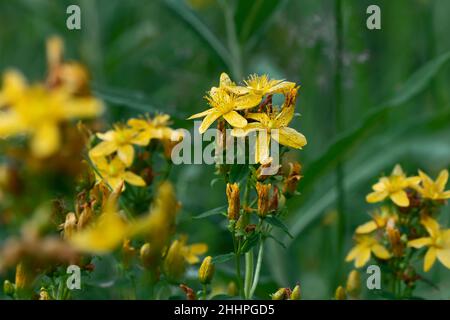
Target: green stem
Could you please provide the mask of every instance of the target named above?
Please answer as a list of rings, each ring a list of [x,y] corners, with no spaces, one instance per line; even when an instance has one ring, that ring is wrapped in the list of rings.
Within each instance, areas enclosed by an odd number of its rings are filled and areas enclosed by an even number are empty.
[[[250,290],[252,285],[253,269],[253,249],[250,249],[249,251],[245,253],[245,261],[246,265],[245,274],[244,292],[245,296],[246,299],[250,299]]]
[[[264,241],[265,240],[261,239],[258,254],[256,267],[255,271],[255,275],[254,277],[252,286],[250,291],[249,298],[252,298],[253,296],[259,281],[260,272],[263,258],[264,250]]]
[[[240,252],[239,254],[240,246],[240,240],[236,241],[235,233],[235,229],[233,227],[232,236],[233,244],[235,256],[235,260],[236,276],[239,290],[239,294],[244,298],[244,294],[242,280],[241,276],[240,259]]]
[[[203,300],[207,300],[207,285],[205,284],[203,284]]]

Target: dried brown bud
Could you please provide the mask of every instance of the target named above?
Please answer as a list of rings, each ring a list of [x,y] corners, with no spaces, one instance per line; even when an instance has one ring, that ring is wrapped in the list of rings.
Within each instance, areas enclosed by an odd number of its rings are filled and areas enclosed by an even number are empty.
[[[239,218],[240,204],[240,200],[239,187],[237,183],[232,184],[228,183],[226,188],[226,192],[228,203],[228,219],[237,221]]]
[[[259,182],[257,182],[256,187],[256,189],[258,197],[258,203],[257,201],[258,206],[258,210],[257,214],[262,218],[266,216],[269,212],[269,193],[271,188],[271,184],[263,184]]]
[[[301,167],[300,163],[296,162],[292,163],[293,162],[289,163],[289,171],[288,175],[285,179],[284,185],[283,188],[283,193],[289,195],[293,195],[295,192],[297,188],[298,183],[301,178],[300,171],[301,171]]]
[[[194,290],[187,286],[183,284],[180,284],[179,286],[183,291],[186,295],[187,300],[197,300]]]

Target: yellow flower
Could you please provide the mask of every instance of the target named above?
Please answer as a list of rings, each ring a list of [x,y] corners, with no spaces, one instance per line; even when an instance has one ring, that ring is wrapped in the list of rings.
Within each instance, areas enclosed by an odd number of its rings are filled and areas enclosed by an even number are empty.
[[[366,199],[368,203],[373,203],[382,201],[388,197],[399,207],[408,207],[410,204],[410,202],[405,189],[411,187],[413,188],[419,184],[421,180],[420,177],[415,176],[413,177],[406,177],[400,165],[396,165],[390,177],[382,177],[379,182],[372,186],[373,192],[367,195]]]
[[[143,142],[146,146],[153,139],[166,140],[175,141],[179,141],[183,136],[181,131],[174,130],[168,126],[170,122],[170,115],[161,114],[156,116],[152,120],[151,118],[143,119],[132,119],[128,120],[127,124],[138,133],[137,138],[138,141]]]
[[[355,267],[359,268],[363,266],[368,262],[370,258],[372,253],[377,257],[384,260],[389,259],[391,256],[387,249],[382,245],[374,238],[370,236],[357,236],[356,239],[357,243],[355,247],[351,249],[346,258],[346,261],[349,262],[355,259]]]
[[[113,189],[115,189],[124,182],[126,182],[132,185],[138,186],[142,187],[146,185],[145,181],[141,177],[130,171],[126,171],[126,165],[116,156],[109,162],[105,157],[101,157],[91,158],[93,162],[99,173],[100,174],[96,174],[98,182],[104,181]]]
[[[261,100],[261,98],[255,95],[249,94],[239,96],[238,94],[231,93],[224,89],[213,87],[210,91],[208,96],[205,97],[212,108],[200,113],[193,115],[187,119],[191,119],[205,117],[202,122],[199,128],[199,132],[202,134],[208,129],[215,120],[222,116],[228,123],[234,127],[242,128],[247,125],[247,120],[241,115],[237,111],[251,108],[259,104]]]
[[[190,245],[186,245],[187,240],[187,236],[183,236],[178,239],[173,241],[168,250],[164,262],[163,267],[164,271],[169,277],[173,279],[177,279],[181,277],[185,271],[186,267],[186,263],[193,264],[198,263],[200,260],[198,256],[205,254],[208,248],[207,245],[203,243],[199,243]]]
[[[139,132],[134,129],[120,126],[115,126],[114,130],[110,130],[105,133],[97,133],[97,136],[103,141],[90,150],[89,154],[91,158],[94,158],[106,156],[116,152],[118,157],[127,167],[132,164],[134,157],[134,149],[133,144],[144,146],[149,143],[143,137],[139,135]]]
[[[426,174],[419,169],[419,175],[422,181],[423,186],[417,186],[416,189],[424,198],[435,200],[441,200],[450,199],[450,190],[444,192],[449,175],[448,170],[442,170],[437,177],[436,181],[434,181]]]
[[[83,118],[92,118],[97,116],[103,111],[103,106],[100,101],[90,96],[82,97],[78,97],[71,95],[68,91],[63,88],[55,88],[50,90],[43,85],[39,84],[28,86],[21,76],[14,72],[9,72],[5,74],[2,89],[0,93],[0,137],[15,136],[15,135],[24,134],[31,136],[31,149],[34,155],[41,158],[49,156],[56,152],[59,148],[61,144],[60,130],[59,125],[72,119]]]
[[[120,194],[122,189],[120,184],[109,196],[102,212],[98,219],[82,230],[74,233],[70,239],[71,243],[79,250],[94,253],[106,253],[115,249],[126,239],[140,235],[144,235],[150,239],[151,245],[157,249],[162,250],[162,246],[167,239],[169,230],[174,222],[176,212],[178,208],[173,188],[170,183],[164,181],[158,189],[155,196],[155,200],[148,214],[131,222],[126,221],[121,215],[117,207]],[[196,247],[194,245],[192,254],[195,254]],[[192,259],[192,255],[188,255],[190,251],[185,253]],[[163,220],[165,223],[158,223]]]
[[[434,263],[437,257],[446,268],[450,269],[450,229],[441,229],[437,221],[432,218],[427,216],[420,221],[425,227],[427,231],[430,236],[412,240],[408,242],[408,246],[418,249],[424,247],[424,246],[429,247],[427,251],[424,258],[424,271],[426,272],[430,270]]]
[[[277,94],[278,93],[286,94],[296,86],[296,83],[290,82],[283,80],[277,80],[271,79],[266,75],[259,76],[255,74],[253,74],[246,80],[244,82],[249,93],[251,93],[260,96]]]
[[[387,224],[389,220],[397,221],[397,217],[394,213],[390,211],[388,207],[382,207],[379,211],[375,211],[372,216],[373,220],[369,221],[370,222],[365,223],[357,228],[356,231],[357,234],[365,234],[370,233],[376,230],[376,229],[380,229],[384,228]]]
[[[275,112],[267,113],[249,113],[247,116],[248,119],[252,119],[258,121],[250,123],[245,127],[240,129],[236,128],[232,130],[232,135],[236,137],[243,137],[253,131],[258,131],[258,138],[255,145],[255,162],[264,164],[268,162],[269,158],[269,151],[271,138],[277,141],[279,144],[298,149],[300,149],[307,144],[305,136],[288,126],[294,115],[294,110],[295,100],[286,99],[290,102],[284,106],[279,113]],[[296,89],[293,88],[292,95],[296,95]]]

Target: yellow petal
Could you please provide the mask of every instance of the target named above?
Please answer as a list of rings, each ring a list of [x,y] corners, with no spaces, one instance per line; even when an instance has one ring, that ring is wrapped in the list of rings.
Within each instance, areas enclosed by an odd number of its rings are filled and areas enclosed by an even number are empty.
[[[222,72],[220,76],[220,80],[219,85],[220,87],[225,86],[229,86],[233,85],[233,83],[230,78],[228,74],[224,72]]]
[[[142,187],[146,185],[146,184],[142,177],[141,177],[130,171],[126,171],[123,175],[123,179],[130,184],[133,185]]]
[[[450,269],[450,248],[448,249],[438,249],[437,252],[437,257],[442,264],[447,268]]]
[[[284,93],[288,92],[296,86],[296,84],[292,82],[286,81],[281,81],[281,82],[273,86],[267,93],[268,94]]]
[[[196,243],[198,244],[193,244],[189,246],[189,249],[191,253],[197,255],[201,255],[207,252],[208,248],[208,247],[206,244],[202,243]]]
[[[353,260],[360,254],[361,250],[363,247],[360,245],[356,245],[355,247],[351,249],[349,253],[347,255],[345,259],[346,262],[349,262]]]
[[[432,238],[436,238],[439,235],[440,227],[438,222],[432,218],[428,216],[425,216],[425,217],[421,219],[421,222],[425,227],[427,231],[430,235]]]
[[[366,247],[363,247],[360,252],[357,256],[355,262],[355,267],[358,268],[363,267],[369,260],[371,255],[371,251],[370,248]]]
[[[101,101],[97,99],[90,97],[82,98],[70,99],[64,103],[64,116],[69,119],[74,118],[93,118],[99,115],[104,111],[104,107]]]
[[[424,247],[422,246],[427,246],[431,244],[432,243],[432,239],[428,237],[422,237],[424,238],[415,239],[408,242],[408,246],[411,247],[418,249]]]
[[[215,110],[216,109],[213,108],[209,109],[205,111],[195,114],[189,117],[188,120],[191,120],[192,119],[204,117],[215,111]]]
[[[269,156],[269,152],[270,136],[266,131],[259,131],[258,133],[256,142],[255,147],[255,162],[258,163],[264,163]]]
[[[94,158],[106,156],[113,153],[115,150],[116,152],[117,147],[115,143],[110,141],[102,141],[93,148],[90,150],[89,154],[91,158]]]
[[[437,185],[439,191],[444,191],[446,184],[448,180],[448,175],[449,177],[448,169],[447,171],[446,169],[441,171],[436,181],[436,185]]]
[[[427,272],[430,270],[434,263],[436,259],[436,250],[434,247],[430,247],[426,253],[424,259],[424,271]]]
[[[427,189],[431,189],[433,187],[434,183],[432,179],[425,173],[423,171],[419,170],[419,175],[423,184],[424,188]]]
[[[278,127],[286,127],[291,121],[294,115],[294,112],[295,108],[292,104],[292,106],[287,106],[282,108],[281,112],[277,115],[275,119],[277,128]]]
[[[221,116],[221,113],[215,110],[214,110],[208,114],[207,115],[202,122],[199,128],[200,135],[201,134],[203,134],[211,125],[215,120]]]
[[[386,184],[388,181],[389,180],[385,177],[382,177],[379,182],[373,185],[372,188],[375,191],[382,191],[386,190]]]
[[[376,244],[372,246],[371,249],[375,256],[376,256],[381,259],[389,259],[391,255],[390,254],[388,250],[383,246],[379,244]]]
[[[373,221],[370,221],[358,227],[355,232],[358,234],[366,234],[371,232],[377,229],[378,228],[377,224]]]
[[[258,122],[251,122],[253,123],[247,123],[249,124],[245,127],[243,128],[236,128],[232,129],[231,134],[232,136],[237,137],[244,137],[250,133],[251,132],[257,130],[265,130],[263,126]]]
[[[450,199],[450,190],[448,191],[444,191],[446,192],[442,193],[440,198],[443,199]]]
[[[235,110],[242,110],[251,108],[257,106],[261,101],[261,96],[252,94],[246,94],[248,95],[244,95],[237,98],[235,104],[236,105]]]
[[[123,145],[118,148],[117,153],[118,156],[128,168],[132,163],[134,159],[134,155],[135,151],[132,145]]]
[[[100,139],[106,141],[113,141],[115,138],[115,132],[112,130],[110,130],[104,133],[97,133],[96,136]]]
[[[394,167],[394,168],[392,172],[392,175],[401,176],[405,175],[404,174],[402,167],[398,164]]]
[[[231,125],[234,127],[241,128],[245,127],[247,124],[247,120],[242,116],[235,111],[231,111],[223,115],[224,119]]]
[[[422,179],[420,177],[414,176],[416,177],[408,177],[406,180],[408,184],[408,186],[413,187],[417,186],[421,181]]]
[[[281,128],[272,130],[272,137],[276,140],[281,144],[290,147],[298,149],[300,149],[307,144],[307,142],[305,136],[294,129],[287,127],[283,127]],[[278,130],[278,138],[276,133]]]
[[[245,116],[249,119],[255,120],[262,123],[263,124],[268,123],[270,120],[269,116],[267,114],[263,113],[249,113]]]
[[[386,191],[376,191],[371,193],[366,196],[366,201],[369,203],[374,203],[382,201],[388,196],[388,192]]]
[[[31,143],[31,147],[34,155],[38,157],[47,157],[56,152],[59,147],[60,143],[60,136],[59,129],[57,125],[53,123],[42,123],[36,131],[33,136]]]
[[[390,194],[390,198],[394,203],[400,207],[408,207],[410,203],[408,198],[406,192],[402,190],[401,190],[394,193]]]

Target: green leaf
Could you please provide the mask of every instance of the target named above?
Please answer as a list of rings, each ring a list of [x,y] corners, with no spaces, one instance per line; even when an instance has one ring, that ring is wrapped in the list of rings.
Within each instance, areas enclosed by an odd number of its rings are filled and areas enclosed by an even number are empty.
[[[240,249],[240,254],[246,253],[247,252],[252,248],[258,244],[260,237],[259,233],[254,232],[246,239]]]
[[[224,210],[228,207],[226,206],[221,206],[207,211],[203,213],[193,217],[193,219],[201,219],[215,215],[224,214]]]
[[[230,54],[226,48],[216,36],[215,34],[211,32],[207,25],[205,25],[197,15],[186,5],[184,1],[176,0],[164,0],[163,3],[174,13],[178,16],[197,34],[228,67],[230,67],[232,62]]]
[[[212,262],[215,264],[220,264],[228,261],[234,258],[235,257],[235,253],[234,252],[230,252],[230,253],[220,255],[213,257]]]
[[[284,231],[289,237],[293,238],[293,237],[289,231],[288,227],[281,221],[278,217],[269,215],[264,218],[264,221]]]
[[[273,240],[278,244],[285,249],[287,249],[286,245],[281,241],[273,235],[271,234],[269,234],[268,237],[269,238]]]
[[[237,165],[233,165],[230,172],[230,182],[234,183],[235,182],[239,182],[244,179],[247,175],[249,171],[249,166],[244,164],[235,164]]]

